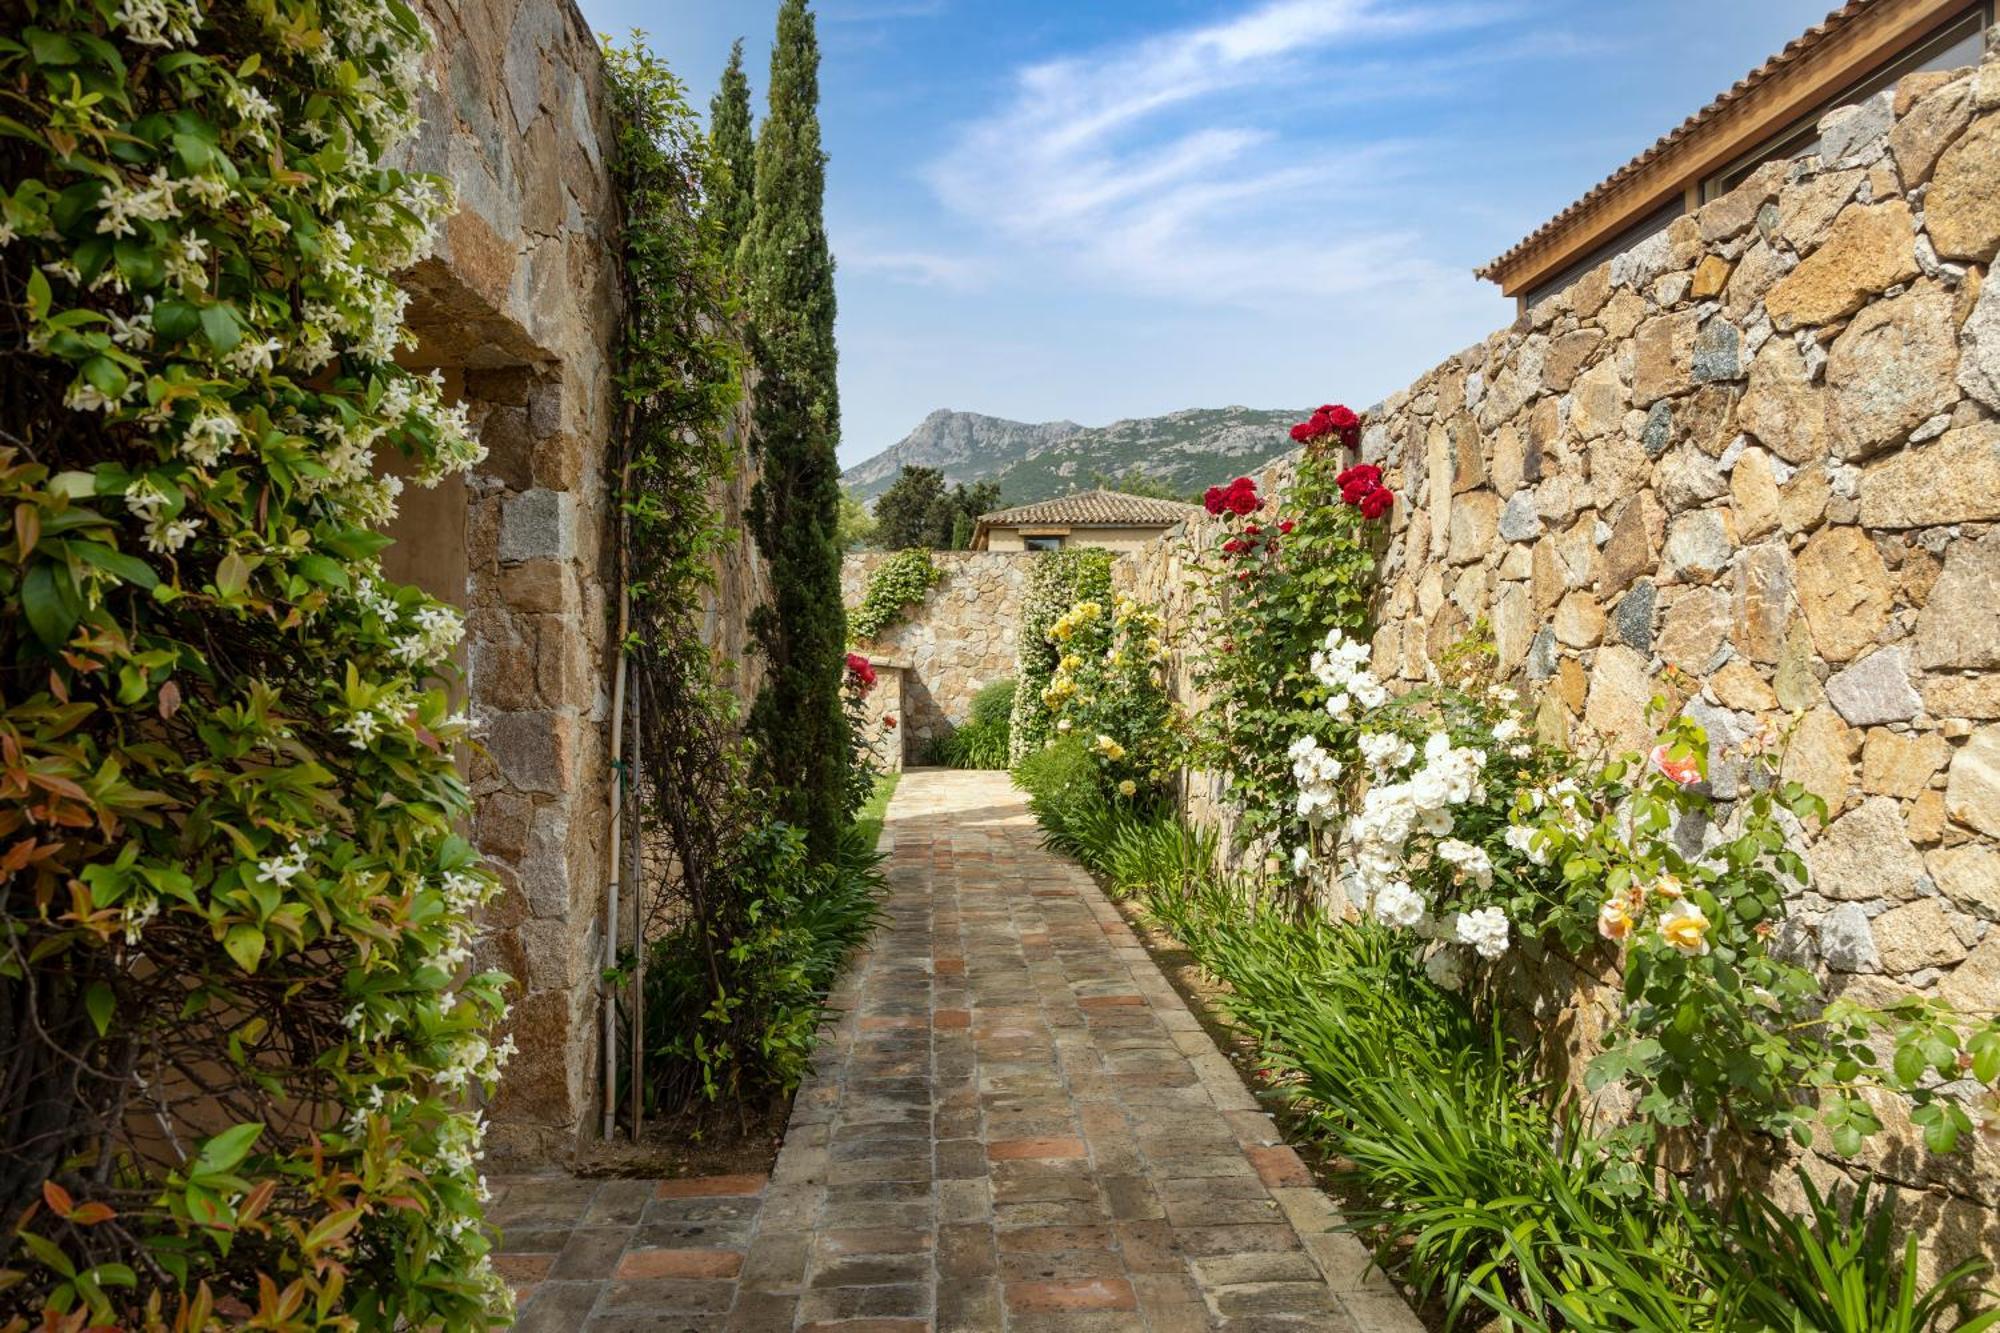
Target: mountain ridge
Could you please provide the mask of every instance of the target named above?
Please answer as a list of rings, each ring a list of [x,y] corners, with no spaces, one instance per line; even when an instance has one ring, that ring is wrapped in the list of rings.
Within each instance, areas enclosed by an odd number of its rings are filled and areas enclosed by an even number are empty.
[[[1295,409],[1256,409],[1235,405],[1221,408],[1189,408],[1152,417],[1127,418],[1090,428],[1068,420],[1033,423],[943,408],[932,411],[901,441],[842,472],[841,483],[856,498],[870,503],[892,484],[904,466],[928,466],[942,470],[947,485],[997,480],[1006,506],[1057,497],[1091,485],[1095,474],[1116,478],[1135,470],[1186,495],[1253,469],[1293,448],[1287,429],[1304,414]]]

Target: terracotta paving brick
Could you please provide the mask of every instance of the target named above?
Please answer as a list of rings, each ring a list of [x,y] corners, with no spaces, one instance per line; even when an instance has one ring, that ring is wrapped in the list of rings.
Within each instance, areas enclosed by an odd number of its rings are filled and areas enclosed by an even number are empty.
[[[654,1197],[661,1200],[719,1197],[752,1196],[763,1193],[769,1178],[760,1174],[744,1174],[707,1177],[693,1177],[658,1181]]]
[[[743,1255],[734,1251],[689,1249],[634,1249],[626,1252],[616,1269],[618,1279],[716,1279],[736,1277],[743,1265]]]
[[[518,1291],[524,1333],[727,1330],[731,1333],[1191,1333],[1212,1329],[1310,1328],[1318,1333],[1422,1333],[1416,1321],[1244,1085],[1088,875],[1044,850],[1023,798],[1003,773],[920,770],[904,774],[884,826],[889,890],[882,928],[836,989],[823,1043],[795,1100],[785,1145],[772,1174],[604,1183],[551,1174],[497,1178],[490,1218],[499,1233],[495,1266]]]
[[[1137,1310],[1137,1297],[1130,1282],[1122,1278],[1112,1279],[1097,1278],[1073,1281],[1008,1282],[1003,1287],[1007,1307],[1014,1312],[1047,1313],[1106,1310]]]
[[[1084,1158],[1088,1153],[1082,1139],[1063,1137],[1037,1137],[1031,1138],[995,1140],[987,1145],[988,1159],[995,1162],[1022,1159],[1065,1159]]]

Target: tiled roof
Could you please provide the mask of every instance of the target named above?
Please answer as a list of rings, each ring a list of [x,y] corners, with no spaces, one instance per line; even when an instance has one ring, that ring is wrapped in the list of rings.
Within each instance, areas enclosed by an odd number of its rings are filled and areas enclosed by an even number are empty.
[[[1630,178],[1643,170],[1665,152],[1691,136],[1735,103],[1800,60],[1864,12],[1886,0],[1851,0],[1841,8],[1832,12],[1690,117],[1506,252],[1474,271],[1476,277],[1487,278],[1594,206]]]
[[[988,526],[1011,526],[1052,524],[1119,526],[1132,525],[1172,525],[1183,521],[1200,512],[1199,507],[1181,502],[1099,489],[980,515],[978,523]]]

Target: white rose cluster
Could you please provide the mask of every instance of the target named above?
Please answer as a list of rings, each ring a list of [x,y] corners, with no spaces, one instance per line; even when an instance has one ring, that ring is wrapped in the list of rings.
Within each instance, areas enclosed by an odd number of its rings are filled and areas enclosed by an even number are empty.
[[[1325,706],[1329,715],[1337,719],[1347,719],[1357,703],[1364,709],[1375,709],[1388,701],[1389,692],[1368,668],[1369,646],[1361,641],[1349,639],[1336,627],[1328,632],[1322,649],[1314,652],[1310,661],[1313,676],[1331,692]]]
[[[1308,735],[1296,739],[1289,748],[1293,776],[1298,788],[1296,807],[1298,816],[1317,826],[1336,816],[1339,797],[1338,780],[1342,772],[1342,763],[1325,749],[1317,737]]]

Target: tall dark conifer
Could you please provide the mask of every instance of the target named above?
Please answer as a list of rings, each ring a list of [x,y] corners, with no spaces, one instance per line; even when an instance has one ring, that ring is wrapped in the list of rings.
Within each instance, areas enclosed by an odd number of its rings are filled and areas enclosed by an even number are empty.
[[[750,90],[743,64],[743,41],[739,38],[734,44],[718,90],[711,102],[709,131],[715,157],[727,167],[728,185],[716,187],[710,202],[723,233],[724,254],[733,262],[751,225],[755,206],[755,168]]]
[[[817,116],[819,55],[813,18],[804,0],[786,0],[780,9],[769,82],[769,108],[755,144],[754,213],[743,248],[753,354],[760,373],[755,390],[754,437],[761,465],[749,519],[770,568],[773,602],[758,613],[752,625],[769,662],[766,682],[749,718],[778,813],[805,830],[814,853],[831,854],[844,816],[844,778],[851,742],[840,695],[846,632],[840,585],[839,508],[834,266],[822,221],[825,165]]]

